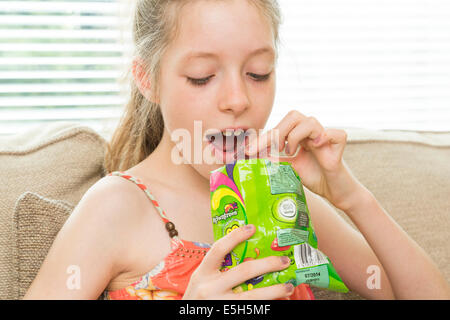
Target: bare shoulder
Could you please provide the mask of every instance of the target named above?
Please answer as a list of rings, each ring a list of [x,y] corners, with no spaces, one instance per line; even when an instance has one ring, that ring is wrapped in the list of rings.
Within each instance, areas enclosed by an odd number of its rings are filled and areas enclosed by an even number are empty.
[[[132,254],[128,247],[132,240],[131,233],[138,223],[140,212],[139,192],[122,183],[117,177],[105,177],[96,182],[83,196],[56,236],[39,271],[24,298],[29,299],[96,299],[111,281],[119,274],[123,273],[130,260],[127,255]],[[73,290],[67,285],[68,277],[67,270],[78,270],[74,276],[79,281],[78,290]]]
[[[142,190],[132,182],[117,176],[105,176],[98,181],[93,185],[89,189],[83,196],[78,206],[84,212],[95,212],[96,217],[91,218],[103,221],[103,225],[116,233],[116,235],[121,235],[124,239],[128,239],[129,232],[136,229],[139,224],[146,213],[145,210],[148,210],[148,199]]]
[[[113,248],[114,272],[115,276],[126,271],[133,253],[131,249],[133,245],[132,241],[136,238],[135,233],[142,224],[143,219],[146,213],[144,209],[148,210],[147,200],[144,193],[133,183],[117,176],[107,176],[102,178],[89,188],[80,201],[72,214],[71,218],[75,220],[80,220],[80,223],[92,226],[94,232],[108,238],[108,246]]]
[[[138,192],[134,190],[132,184],[119,177],[114,177],[108,176],[101,179],[91,186],[81,199],[74,211],[73,215],[82,217],[83,219],[87,219],[97,223],[98,228],[110,228],[111,232],[119,232],[126,229],[126,225],[132,224],[135,219],[139,209]]]
[[[98,216],[93,223],[98,223],[103,225],[102,229],[109,234],[111,241],[108,245],[115,248],[113,253],[114,265],[114,273],[108,286],[110,290],[132,282],[147,272],[161,260],[170,248],[170,242],[164,225],[156,209],[147,196],[136,184],[121,177],[115,176],[105,176],[91,187],[80,202],[80,206],[83,212],[94,212]]]
[[[132,221],[134,214],[140,211],[132,209],[139,209],[142,205],[142,196],[137,187],[137,186],[123,178],[115,176],[105,176],[92,185],[83,196],[78,205],[78,206],[89,205],[101,207],[104,210],[98,210],[97,214],[105,215],[105,218],[116,219],[124,218],[124,212],[128,213],[126,214],[127,221]]]

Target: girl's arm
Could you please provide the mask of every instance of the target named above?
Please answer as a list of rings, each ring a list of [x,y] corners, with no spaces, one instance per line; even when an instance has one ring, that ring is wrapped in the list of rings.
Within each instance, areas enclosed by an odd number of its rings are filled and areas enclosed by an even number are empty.
[[[318,241],[318,249],[327,255],[340,276],[348,288],[354,292],[367,299],[395,299],[395,297],[388,278],[379,260],[361,233],[354,228],[341,217],[336,210],[321,197],[304,187],[307,204]],[[377,288],[367,286],[367,282],[370,275],[366,271],[374,266],[379,268]]]
[[[280,151],[284,149],[289,158],[277,158],[272,160],[288,161],[299,175],[304,186],[346,213],[361,232],[361,236],[339,217],[333,209],[325,204],[323,199],[312,197],[307,199],[310,210],[317,233],[319,246],[335,263],[338,271],[351,288],[365,296],[376,298],[389,298],[394,296],[401,299],[436,298],[450,299],[450,290],[444,278],[428,256],[394,221],[380,205],[373,196],[352,174],[342,158],[347,139],[346,131],[340,129],[324,128],[316,118],[306,116],[293,109],[280,122],[276,127],[260,136],[250,137],[246,150],[246,155],[253,156],[267,149]],[[383,289],[378,291],[369,289],[365,280],[367,266],[379,267]],[[300,144],[299,152],[295,152]]]
[[[362,193],[355,193],[354,199],[358,202],[359,209],[354,208],[342,209],[360,230],[362,234],[349,225],[324,199],[304,187],[307,203],[318,240],[318,248],[328,256],[347,287],[365,298],[372,299],[394,299],[449,298],[448,287],[445,280],[431,260],[423,251],[389,216],[379,205],[371,193],[362,186]],[[407,256],[405,248],[409,248],[414,254]],[[402,238],[405,243],[395,240],[396,236]],[[385,226],[383,221],[387,221],[389,226]],[[363,213],[358,216],[357,210]]]
[[[86,192],[57,235],[34,280],[23,298],[37,300],[68,299],[72,300],[97,299],[113,278],[123,271],[123,266],[118,263],[118,256],[122,261],[126,256],[127,244],[125,240],[128,239],[126,234],[128,217],[133,210],[129,205],[134,203],[132,199],[114,196],[118,194],[124,195],[123,189],[114,184],[106,184],[104,177]]]
[[[370,191],[360,185],[350,201],[348,207],[345,212],[363,235],[381,263],[386,274],[389,279],[394,294],[397,299],[450,299],[450,289],[445,279],[433,262],[420,246],[408,236],[404,230],[398,225],[382,207]]]

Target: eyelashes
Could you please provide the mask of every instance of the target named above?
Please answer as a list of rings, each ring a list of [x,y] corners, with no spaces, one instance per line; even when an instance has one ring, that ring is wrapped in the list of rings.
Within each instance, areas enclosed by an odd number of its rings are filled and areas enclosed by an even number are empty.
[[[196,86],[202,86],[206,85],[209,81],[214,75],[212,75],[206,78],[196,79],[188,77],[187,76],[187,81],[193,85]],[[254,80],[258,82],[267,81],[272,73],[272,72],[265,75],[260,75],[252,73],[249,73]]]
[[[188,77],[187,76],[187,81],[194,85],[195,86],[202,86],[207,84],[208,82],[213,76],[210,76],[206,78],[196,79]]]

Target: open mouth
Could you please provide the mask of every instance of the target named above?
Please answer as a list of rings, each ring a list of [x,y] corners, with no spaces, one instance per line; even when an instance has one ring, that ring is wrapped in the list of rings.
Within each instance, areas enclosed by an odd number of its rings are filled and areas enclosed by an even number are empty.
[[[214,148],[216,157],[225,162],[229,162],[240,158],[243,159],[246,157],[244,151],[245,146],[248,141],[248,135],[245,129],[240,128],[238,129],[227,129],[209,134],[206,135],[207,140]]]

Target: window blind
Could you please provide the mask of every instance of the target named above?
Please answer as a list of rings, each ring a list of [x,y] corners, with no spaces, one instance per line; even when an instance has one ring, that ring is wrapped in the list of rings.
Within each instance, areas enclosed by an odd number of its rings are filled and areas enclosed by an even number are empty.
[[[296,109],[307,115],[316,117],[325,127],[356,127],[365,128],[433,131],[450,131],[450,0],[279,0],[284,20],[281,30],[281,44],[277,80],[277,90],[273,114],[267,126],[275,126],[289,110]]]
[[[296,109],[307,115],[316,117],[324,126],[433,131],[448,131],[450,127],[450,0],[278,0],[282,11],[280,59],[277,70],[277,89],[273,112],[267,127],[275,126],[289,110]],[[127,61],[124,44],[130,35],[123,31],[124,15],[118,13],[131,2],[116,0],[35,0],[10,1],[0,0],[0,134],[10,134],[23,131],[32,126],[51,121],[78,121],[102,132],[113,129],[121,113],[126,99],[117,81],[122,74]]]
[[[118,81],[123,74],[125,60],[124,53],[124,43],[129,37],[122,26],[120,3],[115,0],[93,0],[89,1],[65,0],[30,0],[26,1],[0,1],[0,134],[4,135],[18,133],[50,121],[69,121],[79,122],[103,133],[115,126],[124,104],[124,96]]]

